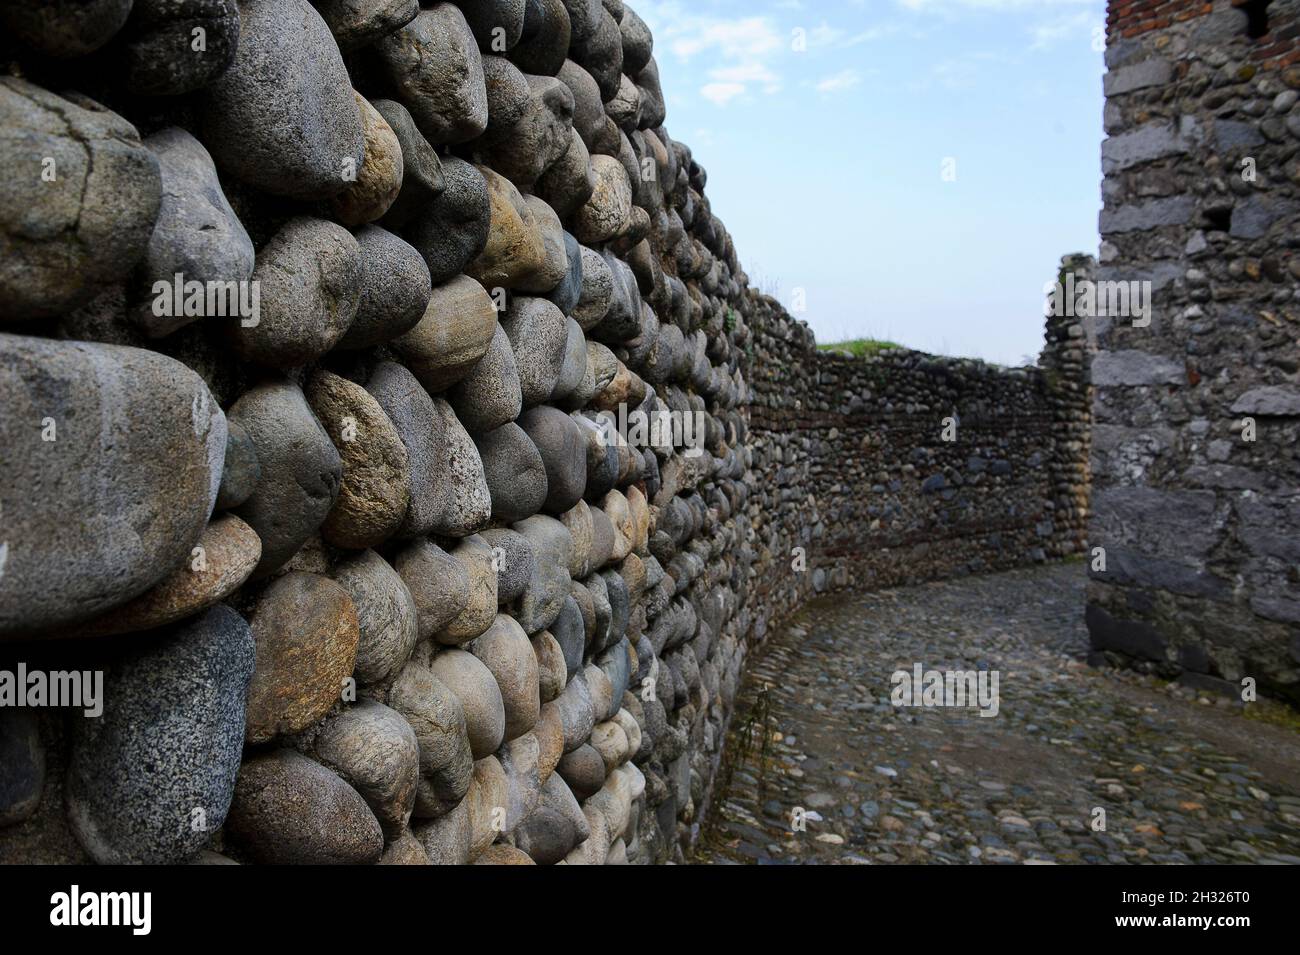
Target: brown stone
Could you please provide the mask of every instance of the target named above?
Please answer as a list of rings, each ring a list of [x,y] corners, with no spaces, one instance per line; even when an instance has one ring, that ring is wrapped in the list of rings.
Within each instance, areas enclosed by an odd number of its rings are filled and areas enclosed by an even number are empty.
[[[547,253],[541,228],[531,208],[513,184],[487,167],[478,166],[487,183],[490,208],[490,230],[485,249],[466,269],[466,273],[489,289],[497,287],[514,288],[532,284],[537,274],[547,267]]]
[[[448,645],[460,645],[476,638],[490,627],[497,614],[497,576],[494,551],[480,535],[474,535],[463,539],[450,556],[462,565],[468,582],[465,592],[468,598],[466,603],[436,636],[438,642]]]
[[[551,701],[541,706],[538,720],[533,730],[533,735],[537,738],[539,746],[539,755],[538,766],[540,783],[544,784],[554,771],[563,755],[564,745],[564,737],[562,717],[558,701]]]
[[[411,330],[391,342],[391,346],[428,392],[437,394],[460,381],[484,355],[492,341],[498,318],[495,304],[482,285],[467,276],[459,275],[434,289],[423,317]]]
[[[69,632],[69,636],[103,636],[152,629],[183,619],[216,604],[238,588],[248,578],[261,558],[261,541],[251,527],[232,513],[215,518],[203,532],[197,546],[203,553],[192,553],[187,563],[139,597]]]
[[[359,638],[358,618],[352,600],[341,586],[324,576],[294,571],[275,580],[260,597],[249,621],[256,644],[256,661],[246,709],[246,740],[254,744],[269,741],[277,736],[300,732],[325,716],[340,698],[346,680],[353,670]]]
[[[620,562],[631,552],[636,536],[636,524],[627,498],[617,490],[610,490],[602,500],[601,507],[613,526],[614,532],[614,543],[612,559]]]
[[[632,205],[632,191],[626,170],[618,159],[605,155],[593,155],[590,160],[596,184],[591,197],[577,212],[574,225],[575,236],[582,243],[592,245],[605,242],[617,236],[625,227],[631,215]]]
[[[362,797],[334,772],[292,750],[283,749],[251,758],[241,768],[236,781],[234,798],[226,822],[226,832],[253,861],[269,864],[374,864],[381,858],[384,842],[381,827]]]
[[[344,225],[354,227],[377,220],[385,214],[400,193],[403,181],[403,161],[400,145],[396,135],[385,119],[367,100],[354,90],[354,96],[360,113],[365,140],[363,164],[355,172],[356,178],[345,190],[330,200],[331,208],[335,218]]]
[[[380,860],[379,865],[430,865],[430,861],[421,843],[408,828],[401,833],[398,837],[389,843]]]
[[[634,528],[633,551],[642,555],[646,554],[651,530],[651,516],[649,504],[644,494],[639,487],[634,485],[627,488],[625,494],[631,514]]]
[[[496,844],[490,846],[477,857],[472,864],[477,865],[537,865],[526,853],[514,847],[504,844]]]
[[[306,389],[307,401],[340,454],[342,475],[338,497],[321,527],[322,537],[331,544],[348,549],[363,549],[380,544],[399,529],[409,506],[410,480],[407,451],[395,428],[376,400],[362,386],[322,369],[313,375]]]

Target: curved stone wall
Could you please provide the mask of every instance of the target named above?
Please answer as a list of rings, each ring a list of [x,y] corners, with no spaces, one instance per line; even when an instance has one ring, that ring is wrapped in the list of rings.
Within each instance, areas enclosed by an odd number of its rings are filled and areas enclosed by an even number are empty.
[[[793,321],[776,302],[755,296],[752,322],[757,344],[749,422],[754,465],[751,506],[759,581],[753,605],[758,635],[809,596],[841,589],[866,590],[1001,569],[1073,555],[1083,550],[1088,510],[1089,387],[1087,346],[1080,319],[1048,317],[1045,344],[1037,367],[1006,368],[974,360],[944,358],[904,349],[886,349],[864,359],[817,348],[807,327]],[[1063,268],[1086,275],[1092,263],[1087,258],[1068,257]]]

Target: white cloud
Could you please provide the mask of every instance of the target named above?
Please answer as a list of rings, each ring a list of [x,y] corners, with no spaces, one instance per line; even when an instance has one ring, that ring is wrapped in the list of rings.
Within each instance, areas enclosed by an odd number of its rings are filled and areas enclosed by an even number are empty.
[[[882,24],[870,27],[855,33],[830,25],[824,20],[812,29],[805,29],[804,36],[808,50],[823,48],[849,48],[896,33],[900,26],[896,24]]]
[[[703,97],[718,106],[725,106],[733,99],[746,91],[746,84],[735,82],[712,82],[701,87],[700,92]]]
[[[815,84],[816,91],[824,93],[832,93],[847,90],[859,85],[861,77],[857,70],[847,69],[823,78]]]
[[[781,86],[780,77],[765,64],[757,60],[752,60],[747,62],[716,68],[709,71],[710,79],[717,82],[761,85],[765,92],[777,92]]]
[[[1088,11],[1080,11],[1034,25],[1029,30],[1032,40],[1030,49],[1035,50],[1045,50],[1053,47],[1063,40],[1074,39],[1082,43],[1091,43],[1096,29],[1101,28],[1104,32],[1104,21],[1095,13]]]
[[[679,58],[685,60],[706,52],[728,58],[766,55],[782,49],[786,44],[785,37],[768,18],[763,16],[728,19],[688,15],[669,22],[658,31],[671,51]]]
[[[974,51],[964,53],[957,57],[945,59],[933,65],[930,72],[938,82],[949,89],[963,89],[975,86],[983,69],[983,65],[1000,59],[998,55],[990,52]]]
[[[726,106],[738,97],[755,92],[771,95],[781,90],[783,83],[774,66],[779,56],[789,48],[789,36],[767,15],[755,15],[730,18],[693,12],[679,0],[642,0],[636,7],[656,38],[656,52],[661,59],[668,54],[684,64],[703,59],[708,65],[699,94],[716,106]]]
[[[717,80],[747,83],[748,82],[772,82],[776,77],[767,66],[757,61],[750,62],[724,67],[720,67],[710,71],[710,76]]]

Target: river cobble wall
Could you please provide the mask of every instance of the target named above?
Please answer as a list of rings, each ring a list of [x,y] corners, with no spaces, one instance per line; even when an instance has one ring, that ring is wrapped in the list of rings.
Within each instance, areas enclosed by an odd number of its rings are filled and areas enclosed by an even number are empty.
[[[817,349],[810,332],[771,300],[760,300],[753,321],[756,353],[750,421],[755,474],[750,509],[758,559],[757,632],[811,595],[844,588],[860,591],[1009,568],[1081,553],[1087,524],[1089,403],[1087,344],[1081,319],[1049,317],[1042,356],[1036,367],[1005,368],[974,360],[945,358],[904,349],[885,349],[865,358]],[[1086,275],[1091,259],[1070,257],[1065,265]]]

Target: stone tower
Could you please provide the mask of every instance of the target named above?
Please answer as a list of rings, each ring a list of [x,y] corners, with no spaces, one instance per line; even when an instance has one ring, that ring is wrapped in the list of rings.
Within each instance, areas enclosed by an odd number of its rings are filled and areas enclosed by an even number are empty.
[[[1128,664],[1238,694],[1249,677],[1267,694],[1300,700],[1300,243],[1300,2],[1296,0],[1111,0],[1109,6],[1099,285],[1151,296],[1148,314],[1099,314],[1095,321],[1093,482],[1088,620],[1095,659]]]

